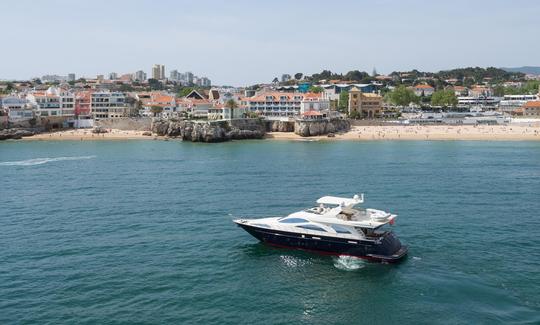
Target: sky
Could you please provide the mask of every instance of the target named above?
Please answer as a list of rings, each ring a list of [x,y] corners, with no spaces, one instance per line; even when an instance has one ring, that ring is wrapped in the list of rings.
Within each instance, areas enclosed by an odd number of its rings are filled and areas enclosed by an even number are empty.
[[[2,33],[0,52],[0,79],[25,79],[50,74],[66,75],[73,72],[78,77],[116,72],[120,74],[143,70],[149,74],[153,64],[165,64],[167,77],[171,70],[190,71],[199,76],[207,76],[214,84],[239,86],[271,81],[285,73],[316,73],[325,69],[340,73],[356,70],[371,72],[375,67],[379,73],[410,70],[433,71],[471,66],[509,67],[540,64],[540,1],[530,0],[453,1],[387,0],[356,1],[280,0],[211,1],[113,0],[0,0],[0,26]]]

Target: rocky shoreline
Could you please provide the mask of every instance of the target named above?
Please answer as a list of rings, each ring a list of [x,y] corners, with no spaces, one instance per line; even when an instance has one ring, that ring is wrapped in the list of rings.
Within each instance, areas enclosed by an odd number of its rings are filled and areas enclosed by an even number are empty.
[[[330,120],[296,120],[294,124],[294,133],[304,137],[317,136],[331,134],[339,132],[346,132],[350,130],[351,124],[349,120],[343,119],[332,119]]]
[[[39,131],[19,128],[13,128],[11,129],[4,129],[0,130],[0,140],[18,139],[22,139],[24,137],[28,137],[40,133]]]
[[[165,136],[175,138],[181,138],[182,140],[196,142],[222,142],[232,140],[255,139],[262,139],[266,133],[266,129],[262,120],[258,119],[237,119],[229,121],[200,121],[184,120],[180,121],[168,120],[154,120],[151,128],[152,132],[159,136]]]

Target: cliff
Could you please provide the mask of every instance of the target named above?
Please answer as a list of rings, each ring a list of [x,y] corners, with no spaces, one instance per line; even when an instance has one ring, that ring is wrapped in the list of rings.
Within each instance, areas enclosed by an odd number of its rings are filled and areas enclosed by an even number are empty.
[[[249,139],[261,139],[265,134],[265,124],[259,119],[236,119],[231,121],[198,121],[184,120],[180,121],[164,120],[154,120],[152,124],[152,132],[160,136],[179,137],[186,141],[201,142],[221,142],[230,140]]]
[[[294,122],[284,121],[275,121],[267,120],[266,122],[265,120],[266,130],[268,132],[294,132]]]
[[[330,133],[340,132],[344,132],[350,130],[350,121],[345,119],[319,120],[304,120],[296,119],[294,126],[294,132],[299,135],[305,137],[322,135]]]

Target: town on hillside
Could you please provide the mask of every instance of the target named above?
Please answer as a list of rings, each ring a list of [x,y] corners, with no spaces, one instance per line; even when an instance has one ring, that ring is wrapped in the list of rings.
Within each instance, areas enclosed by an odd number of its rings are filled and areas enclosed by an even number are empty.
[[[144,117],[191,120],[225,120],[239,118],[260,118],[271,121],[316,120],[339,118],[374,121],[395,121],[401,123],[452,123],[456,124],[479,123],[504,123],[510,118],[540,118],[540,76],[507,71],[495,68],[466,68],[431,73],[414,70],[406,72],[394,72],[388,75],[378,74],[375,69],[371,74],[355,70],[344,74],[337,74],[327,70],[311,75],[300,73],[284,74],[268,83],[242,87],[212,86],[210,79],[197,76],[190,72],[171,71],[167,78],[164,65],[157,64],[152,67],[150,79],[143,70],[130,74],[111,73],[106,77],[100,74],[94,78],[77,78],[73,73],[66,76],[48,75],[30,80],[18,81],[0,81],[0,123],[3,128],[18,127],[41,127],[47,130],[67,128],[92,128],[98,120]]]

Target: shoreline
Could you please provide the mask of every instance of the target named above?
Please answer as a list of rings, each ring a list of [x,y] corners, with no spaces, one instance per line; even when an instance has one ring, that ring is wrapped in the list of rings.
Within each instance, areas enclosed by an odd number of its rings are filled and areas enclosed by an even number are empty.
[[[456,126],[452,125],[395,125],[390,126],[353,126],[350,131],[343,133],[336,133],[334,138],[326,135],[307,137],[302,137],[292,132],[267,132],[263,139],[279,141],[303,141],[307,142],[316,141],[396,141],[404,140],[409,141],[540,141],[540,127],[536,126],[502,125],[479,125],[475,126],[463,125]],[[130,140],[167,140],[168,138],[155,135],[143,135],[144,131],[110,129],[109,133],[95,134],[89,129],[75,129],[44,133],[21,138],[25,141],[56,141],[60,140],[79,141]]]

